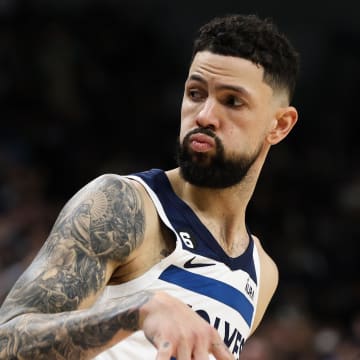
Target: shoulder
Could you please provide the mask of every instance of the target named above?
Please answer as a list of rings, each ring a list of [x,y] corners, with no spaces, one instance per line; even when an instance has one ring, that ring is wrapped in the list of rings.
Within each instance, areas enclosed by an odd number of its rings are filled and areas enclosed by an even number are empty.
[[[257,237],[253,236],[254,242],[258,252],[260,265],[260,274],[259,287],[258,302],[254,319],[251,331],[253,333],[260,323],[271,300],[273,296],[278,285],[279,277],[278,267],[274,261],[266,252],[261,244],[260,240]]]
[[[137,181],[122,175],[108,173],[106,174],[102,174],[91,181],[81,189],[75,196],[87,198],[91,197],[99,202],[101,197],[97,198],[93,195],[101,193],[106,196],[106,200],[117,200],[126,201],[126,203],[141,206],[145,205],[149,198],[143,186]]]
[[[95,195],[85,195],[95,201],[93,205],[96,212],[100,213],[100,207],[104,215],[100,218],[104,220],[108,219],[107,228],[110,224],[113,229],[119,229],[118,234],[124,235],[124,230],[126,230],[127,235],[134,240],[132,244],[133,250],[141,245],[144,239],[150,237],[152,240],[160,230],[159,226],[159,221],[156,208],[146,188],[138,181],[128,177],[114,174],[105,174],[96,178],[86,186],[84,187],[83,191],[88,194],[92,193]]]
[[[98,177],[90,182],[76,193],[65,205],[61,211],[47,239],[31,264],[20,277],[13,287],[4,303],[0,312],[0,319],[8,319],[25,312],[55,313],[83,308],[91,305],[107,284],[117,266],[127,261],[134,251],[140,247],[144,240],[145,226],[145,214],[142,197],[136,186],[130,181],[118,175],[107,174]]]
[[[62,213],[66,213],[73,216],[80,213],[90,215],[93,225],[95,220],[99,222],[108,221],[115,219],[120,215],[135,215],[143,212],[143,195],[136,184],[123,176],[112,174],[104,174],[95,178],[78,191],[67,203],[62,210]]]
[[[89,220],[89,225],[88,230],[91,238],[96,240],[97,243],[112,244],[109,249],[117,248],[130,250],[136,248],[142,242],[145,229],[145,216],[144,193],[139,185],[123,176],[112,174],[103,174],[93,180],[80,190],[72,202],[72,213],[82,214],[81,218],[88,216]],[[121,261],[126,252],[118,258],[119,253],[115,250],[110,257]],[[79,215],[72,218],[80,219]]]
[[[270,256],[264,249],[260,241],[256,236],[252,235],[256,247],[259,255],[260,267],[261,276],[262,278],[266,276],[270,282],[276,286],[278,282],[278,268],[276,264],[272,258]]]
[[[84,198],[93,196],[94,193],[102,192],[111,195],[117,195],[125,192],[134,193],[135,187],[132,182],[125,177],[120,175],[108,173],[109,174],[104,174],[97,177],[92,180],[77,192],[71,200],[77,198]]]

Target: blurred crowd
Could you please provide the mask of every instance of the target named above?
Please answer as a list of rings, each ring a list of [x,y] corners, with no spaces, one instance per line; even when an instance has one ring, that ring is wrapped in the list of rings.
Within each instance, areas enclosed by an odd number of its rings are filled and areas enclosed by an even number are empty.
[[[249,339],[245,346],[241,356],[241,360],[356,360],[360,359],[360,313],[352,319],[351,323],[345,329],[343,324],[318,324],[314,320],[292,308],[284,310],[279,314],[270,319],[266,319],[254,336]]]
[[[3,2],[0,6],[0,96],[1,100],[0,163],[0,298],[1,302],[13,284],[29,263],[45,240],[58,213],[67,200],[88,181],[105,172],[122,174],[154,167],[169,168],[175,165],[173,156],[178,126],[182,90],[190,55],[191,38],[199,23],[189,25],[191,30],[171,33],[164,31],[173,22],[169,11],[167,20],[160,18],[155,5],[152,17],[141,16],[135,9],[138,3],[124,2],[121,6],[109,0],[86,7],[79,2],[77,8],[59,8],[54,11],[44,10],[43,1]],[[359,261],[360,169],[358,165],[359,146],[358,135],[360,129],[355,98],[360,77],[360,51],[359,46],[360,30],[334,23],[326,32],[309,23],[309,33],[295,26],[287,29],[302,55],[302,72],[295,101],[300,113],[299,123],[287,141],[272,150],[248,213],[249,225],[279,266],[280,284],[263,324],[246,345],[242,356],[243,360],[360,360],[360,310]],[[181,32],[184,40],[180,43],[177,39]]]

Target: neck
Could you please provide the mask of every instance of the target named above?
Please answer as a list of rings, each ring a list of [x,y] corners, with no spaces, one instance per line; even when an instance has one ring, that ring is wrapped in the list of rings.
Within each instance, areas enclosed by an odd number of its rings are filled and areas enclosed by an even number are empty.
[[[200,219],[230,256],[238,256],[245,250],[248,244],[248,236],[245,219],[246,209],[255,188],[260,169],[253,167],[242,182],[231,187],[223,189],[214,189],[197,187],[187,182],[181,177],[179,169],[170,170],[167,174],[175,192],[181,199],[189,205]]]

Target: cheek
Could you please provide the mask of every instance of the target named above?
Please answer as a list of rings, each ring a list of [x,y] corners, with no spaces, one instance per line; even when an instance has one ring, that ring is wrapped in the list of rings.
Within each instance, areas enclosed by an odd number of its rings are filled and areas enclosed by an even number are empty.
[[[256,130],[255,127],[248,124],[243,124],[240,126],[232,126],[227,129],[227,140],[224,140],[233,151],[240,153],[246,153],[251,152],[254,147],[258,146],[260,139],[263,134],[260,135]]]
[[[186,120],[182,117],[180,125],[180,129],[178,138],[181,144],[186,134],[190,129],[188,125]]]
[[[181,113],[180,134],[180,141],[182,141],[185,136],[188,132],[196,127],[195,123],[196,115],[196,114],[194,110],[194,106],[190,106],[186,101],[183,101],[181,109]]]
[[[194,128],[187,125],[185,124],[187,123],[181,122],[181,124],[178,138],[181,144],[182,144],[183,141],[186,135]]]
[[[192,118],[194,114],[194,107],[187,99],[183,99],[182,105],[181,108],[181,118],[183,122],[184,120],[189,121],[189,118]]]

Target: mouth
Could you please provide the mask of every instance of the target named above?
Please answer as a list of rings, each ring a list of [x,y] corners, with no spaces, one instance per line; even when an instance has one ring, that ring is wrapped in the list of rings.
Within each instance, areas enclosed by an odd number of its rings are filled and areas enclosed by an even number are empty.
[[[215,148],[215,142],[214,138],[208,135],[201,133],[197,133],[190,136],[189,141],[190,148],[195,152],[201,152],[201,153],[209,151]]]

